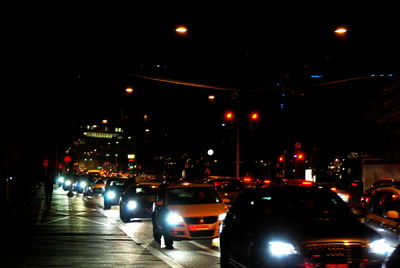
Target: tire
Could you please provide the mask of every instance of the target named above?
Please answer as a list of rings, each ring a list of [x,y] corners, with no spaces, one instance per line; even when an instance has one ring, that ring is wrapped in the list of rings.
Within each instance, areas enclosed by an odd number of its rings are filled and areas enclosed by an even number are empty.
[[[231,267],[229,263],[228,253],[227,255],[226,250],[224,250],[220,248],[220,267],[223,268],[229,268]]]
[[[173,247],[173,239],[169,236],[164,235],[164,242],[167,249],[172,249]]]
[[[120,219],[123,220],[121,221],[125,223],[130,222],[130,218],[128,217],[127,216],[123,210],[123,209],[120,208]]]
[[[154,222],[153,220],[153,237],[155,241],[159,244],[161,244],[161,237],[162,235],[160,231],[157,227],[155,223]]]

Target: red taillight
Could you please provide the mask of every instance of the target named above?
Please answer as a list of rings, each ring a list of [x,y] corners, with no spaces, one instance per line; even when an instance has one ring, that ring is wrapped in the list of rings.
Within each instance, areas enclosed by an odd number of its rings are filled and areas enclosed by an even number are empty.
[[[270,184],[272,182],[269,180],[264,180],[264,184]]]
[[[331,187],[332,192],[333,191],[337,191],[337,188],[335,187]]]
[[[242,180],[245,182],[251,182],[252,180],[252,178],[247,177]]]
[[[359,185],[356,183],[351,183],[351,186],[356,187]]]
[[[306,186],[311,186],[313,183],[309,181],[305,181],[301,183],[303,184],[301,185]]]

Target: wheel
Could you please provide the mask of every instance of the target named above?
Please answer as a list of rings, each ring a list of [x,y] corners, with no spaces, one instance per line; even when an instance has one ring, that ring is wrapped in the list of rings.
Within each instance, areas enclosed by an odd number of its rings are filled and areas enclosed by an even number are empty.
[[[221,248],[220,249],[220,267],[223,268],[227,268],[231,267],[229,263],[229,259],[227,254],[226,251]]]
[[[120,219],[125,223],[130,222],[130,218],[128,217],[127,216],[123,209],[120,208]]]
[[[164,235],[164,242],[167,249],[172,249],[173,247],[173,242],[172,238],[166,235]]]
[[[155,241],[159,244],[161,244],[161,237],[162,235],[160,231],[157,227],[155,223],[154,222],[153,220],[153,237]]]
[[[111,208],[111,204],[110,204],[106,202],[104,202],[104,210],[107,210]]]

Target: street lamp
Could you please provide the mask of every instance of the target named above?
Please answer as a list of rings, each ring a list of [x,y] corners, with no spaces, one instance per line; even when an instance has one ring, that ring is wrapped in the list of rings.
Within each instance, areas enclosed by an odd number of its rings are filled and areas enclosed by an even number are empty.
[[[188,30],[186,26],[179,26],[174,30],[179,34],[186,34]]]
[[[335,34],[340,35],[345,35],[347,33],[348,29],[345,27],[338,27],[334,30]]]

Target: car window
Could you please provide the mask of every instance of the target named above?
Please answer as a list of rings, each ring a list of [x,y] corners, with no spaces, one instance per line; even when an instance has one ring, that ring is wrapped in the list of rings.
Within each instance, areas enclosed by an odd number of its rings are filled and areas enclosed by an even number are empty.
[[[157,192],[157,188],[156,187],[148,186],[143,186],[139,187],[130,187],[127,192],[130,194],[148,195],[155,196]]]
[[[276,217],[276,216],[301,218],[316,219],[334,219],[353,216],[352,215],[346,204],[335,194],[330,192],[321,192],[307,191],[309,192],[275,193],[265,194],[261,196],[254,197],[250,202],[251,206],[251,210],[254,218],[266,219],[270,217]]]
[[[186,188],[173,188],[167,190],[167,198],[168,204],[173,205],[198,204],[220,203],[221,201],[217,193],[213,188],[209,187],[190,187]]]

